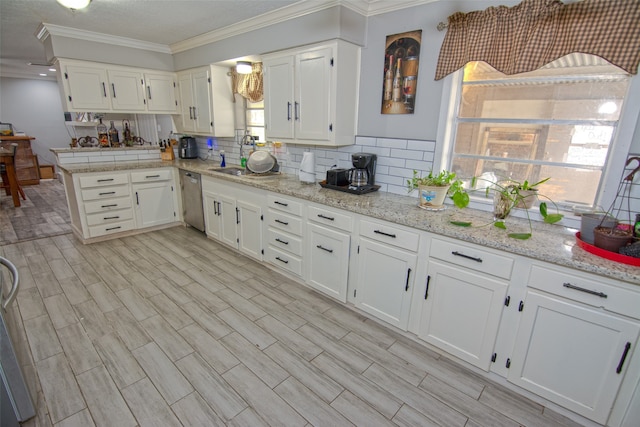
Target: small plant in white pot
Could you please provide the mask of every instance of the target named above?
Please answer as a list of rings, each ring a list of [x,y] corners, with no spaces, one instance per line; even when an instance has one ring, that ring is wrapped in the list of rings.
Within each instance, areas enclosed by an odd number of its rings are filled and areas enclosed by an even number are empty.
[[[444,170],[436,174],[432,171],[425,177],[420,176],[417,170],[413,170],[413,175],[411,179],[407,180],[407,188],[409,192],[418,189],[419,206],[423,208],[436,210],[444,208],[444,200],[448,194],[456,207],[463,208],[469,205],[469,197],[464,188],[463,182],[456,178],[456,173]]]

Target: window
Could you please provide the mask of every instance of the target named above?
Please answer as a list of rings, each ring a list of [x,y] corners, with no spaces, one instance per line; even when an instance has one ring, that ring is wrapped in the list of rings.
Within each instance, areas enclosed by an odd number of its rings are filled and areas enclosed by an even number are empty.
[[[450,167],[460,178],[486,177],[492,181],[507,179],[534,182],[551,177],[541,188],[541,192],[566,208],[575,206],[590,207],[595,206],[618,125],[623,102],[628,90],[630,76],[622,70],[595,56],[572,53],[536,71],[509,76],[502,74],[483,62],[472,62],[465,65],[452,131],[453,150],[449,157]]]
[[[258,137],[256,141],[266,142],[265,135],[264,105],[264,101],[252,102],[246,99],[246,129],[251,136]]]

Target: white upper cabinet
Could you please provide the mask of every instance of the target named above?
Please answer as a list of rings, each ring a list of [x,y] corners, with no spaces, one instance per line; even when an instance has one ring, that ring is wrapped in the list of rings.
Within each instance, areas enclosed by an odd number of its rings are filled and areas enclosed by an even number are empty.
[[[181,109],[178,123],[179,131],[190,133],[224,137],[234,137],[234,109],[230,78],[227,74],[227,68],[215,66],[208,66],[179,72],[178,77],[178,85]]]
[[[148,70],[129,67],[83,61],[60,59],[57,65],[58,81],[65,111],[80,112],[159,113],[176,113],[178,109],[176,98],[176,74],[171,72]]]
[[[263,56],[265,111],[266,135],[268,139],[284,140],[284,142],[330,146],[354,145],[357,113],[360,53],[359,47],[343,41],[338,40],[308,47],[280,52]]]

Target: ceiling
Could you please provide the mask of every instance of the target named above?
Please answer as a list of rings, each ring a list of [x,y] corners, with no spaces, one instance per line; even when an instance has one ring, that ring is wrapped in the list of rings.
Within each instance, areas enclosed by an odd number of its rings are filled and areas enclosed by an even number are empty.
[[[49,66],[28,64],[46,64],[45,46],[35,36],[42,22],[56,26],[116,36],[168,46],[181,42],[206,33],[250,21],[265,14],[278,14],[284,18],[288,13],[300,15],[306,9],[312,10],[319,7],[343,4],[365,15],[377,14],[434,0],[194,0],[93,0],[86,9],[74,11],[61,6],[56,0],[0,0],[0,75],[5,76],[52,79],[54,73],[48,71]],[[39,78],[39,73],[49,74]]]

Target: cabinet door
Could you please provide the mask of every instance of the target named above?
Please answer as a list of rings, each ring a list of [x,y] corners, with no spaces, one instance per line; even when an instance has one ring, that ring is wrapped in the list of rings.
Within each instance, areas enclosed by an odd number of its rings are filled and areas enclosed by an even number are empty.
[[[455,356],[487,371],[491,363],[491,356],[496,340],[508,284],[458,267],[454,267],[430,260],[428,270],[428,279],[419,332],[421,338]]]
[[[107,70],[109,81],[109,88],[111,99],[112,109],[120,111],[146,111],[146,102],[144,94],[144,83],[142,73],[124,70]]]
[[[407,328],[409,314],[410,298],[414,277],[416,262],[416,255],[385,245],[364,239],[362,239],[359,247],[358,274],[355,302],[357,307],[403,330]]]
[[[242,252],[258,260],[262,260],[262,251],[263,247],[262,240],[262,211],[261,207],[253,204],[238,200],[237,204],[239,224],[238,225],[238,249]]]
[[[205,220],[205,229],[207,236],[221,241],[221,219],[219,195],[208,191],[203,191],[203,200]]]
[[[295,135],[297,139],[330,140],[330,116],[331,72],[332,49],[327,48],[296,55],[295,79],[296,83],[295,92],[294,116],[295,122]]]
[[[264,104],[265,112],[265,130],[267,138],[286,138],[290,139],[294,137],[294,107],[293,103],[294,97],[294,78],[293,65],[294,61],[292,55],[279,58],[271,59],[263,63]]]
[[[637,342],[640,325],[598,310],[589,309],[572,302],[533,291],[529,291],[526,298],[508,377],[509,381],[597,422],[604,424],[607,420],[628,364]]]
[[[96,68],[84,66],[76,66],[68,65],[64,76],[68,83],[68,89],[67,98],[71,105],[75,110],[96,111],[108,111],[111,109],[110,98],[107,89],[108,82],[106,71],[101,68]]]
[[[232,197],[224,195],[219,195],[219,211],[221,218],[220,240],[225,243],[235,248],[238,248],[238,238],[237,227],[239,220],[239,213],[236,208],[236,200]]]
[[[133,187],[134,191],[137,227],[141,228],[170,223],[176,220],[173,186],[168,181],[152,184],[136,185]]]
[[[194,127],[193,112],[194,103],[191,74],[189,73],[178,74],[178,84],[180,100],[180,107],[181,117],[180,124],[183,131],[193,131]]]
[[[309,268],[307,281],[310,286],[342,302],[346,303],[350,239],[350,235],[313,224],[310,224],[308,229],[309,233],[308,238],[309,244],[308,248]]]
[[[193,102],[194,110],[193,114],[194,120],[194,132],[206,133],[211,131],[211,100],[210,75],[208,70],[203,70],[192,73]]]
[[[177,105],[175,91],[175,76],[172,74],[165,74],[145,73],[144,77],[146,86],[146,91],[147,107],[149,111],[173,113],[177,112]]]

